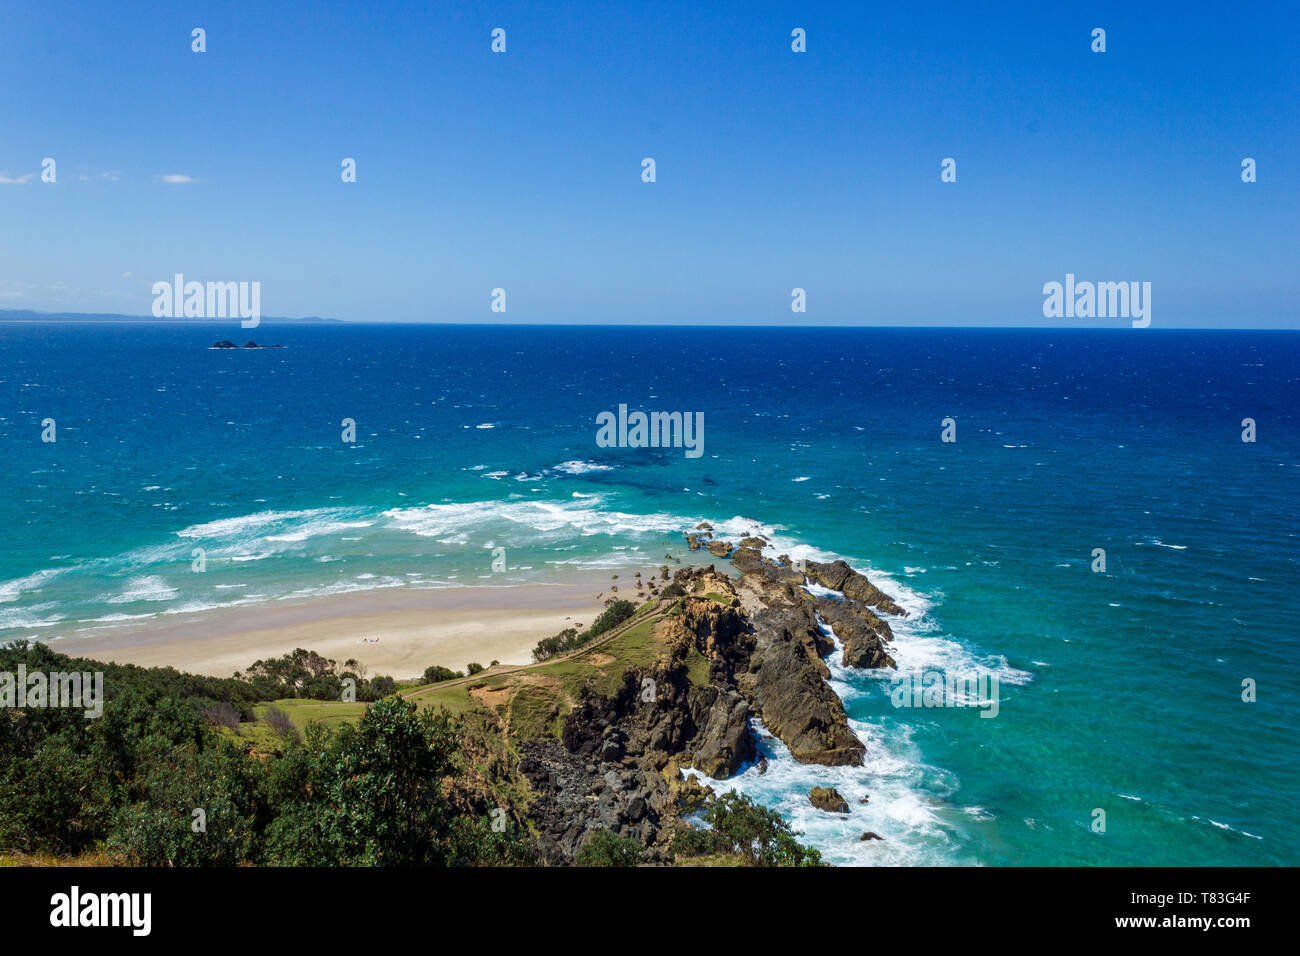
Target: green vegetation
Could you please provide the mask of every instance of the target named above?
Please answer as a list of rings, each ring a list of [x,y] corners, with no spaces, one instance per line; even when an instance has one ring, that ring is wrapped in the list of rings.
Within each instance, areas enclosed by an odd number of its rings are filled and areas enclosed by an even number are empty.
[[[588,867],[633,866],[640,862],[643,851],[642,846],[635,840],[619,836],[603,828],[592,833],[578,851],[574,858],[575,865]]]
[[[818,866],[821,860],[819,850],[798,843],[799,832],[794,830],[774,811],[756,804],[749,798],[732,790],[715,800],[703,817],[712,829],[694,828],[681,830],[673,837],[672,850],[675,859],[709,858],[716,861],[708,865],[734,865],[725,861],[738,858],[750,866]]]
[[[623,687],[628,668],[648,668],[669,655],[673,629],[659,625],[680,608],[681,601],[637,610],[629,601],[614,601],[577,643],[579,653],[500,673],[469,664],[471,678],[436,665],[403,697],[368,698],[394,685],[388,678],[362,679],[353,660],[340,671],[333,662],[305,649],[254,664],[245,675],[221,679],[65,657],[40,644],[21,642],[0,649],[0,671],[98,671],[104,673],[104,714],[88,721],[81,710],[50,708],[0,709],[0,863],[39,861],[168,865],[505,865],[535,862],[533,837],[524,822],[532,795],[515,764],[528,740],[561,737],[566,716],[591,695],[612,696]],[[712,802],[705,814],[709,829],[682,829],[670,847],[677,866],[809,866],[821,860],[778,815],[733,792]],[[588,866],[632,866],[643,861],[640,843],[598,830],[580,849],[574,862]],[[710,661],[693,646],[682,659],[692,684],[707,685]],[[341,699],[347,679],[356,680],[356,701]],[[600,634],[605,642],[582,648]]]
[[[246,674],[236,673],[234,680],[242,679],[253,686],[260,699],[293,698],[307,698],[321,700],[343,700],[345,690],[350,686],[355,690],[355,701],[375,701],[394,692],[397,684],[391,677],[377,676],[368,680],[358,673],[360,667],[354,659],[346,662],[344,671],[336,673],[336,662],[311,651],[299,648],[279,658],[255,661]]]
[[[440,780],[454,771],[462,724],[446,712],[419,711],[414,704],[395,697],[373,704],[357,724],[345,724],[333,733],[317,724],[309,727],[307,746],[293,748],[274,766],[266,789],[279,811],[266,829],[266,861],[282,865],[439,865],[522,860],[528,858],[524,841],[508,838],[496,846],[486,821],[456,815],[449,805]]]
[[[697,686],[706,686],[709,682],[710,665],[707,657],[696,648],[692,647],[687,653],[685,660],[688,679]]]
[[[466,675],[459,671],[453,671],[446,667],[435,665],[426,669],[423,674],[423,679],[426,684],[436,683],[448,680],[461,678]]]
[[[538,662],[546,661],[558,655],[578,648],[629,619],[638,611],[632,602],[625,600],[614,600],[586,631],[578,632],[573,628],[567,628],[553,637],[540,640],[533,652],[533,659]]]
[[[0,710],[0,851],[21,857],[106,857],[114,862],[162,866],[263,864],[464,865],[531,861],[531,841],[517,823],[492,827],[491,806],[465,792],[444,793],[444,779],[455,782],[473,771],[459,715],[424,709],[398,697],[366,704],[284,697],[270,704],[264,695],[283,691],[287,680],[262,667],[252,679],[217,679],[183,675],[169,669],[113,665],[56,654],[43,645],[20,642],[0,649],[0,671],[101,671],[104,675],[103,714],[88,720],[81,709],[44,707]],[[304,742],[297,738],[301,714],[311,709],[328,711],[334,723],[310,722]],[[304,668],[320,672],[297,691],[309,691],[330,675],[311,654]],[[229,726],[232,711],[257,720],[258,738],[243,738],[248,721]]]

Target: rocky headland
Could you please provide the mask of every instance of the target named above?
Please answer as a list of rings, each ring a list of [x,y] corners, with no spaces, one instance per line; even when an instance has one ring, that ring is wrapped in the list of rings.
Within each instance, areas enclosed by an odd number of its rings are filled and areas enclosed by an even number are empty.
[[[584,683],[566,715],[557,700],[553,715],[557,732],[522,741],[518,769],[529,790],[527,814],[547,862],[569,863],[592,832],[603,829],[641,842],[650,861],[669,859],[668,846],[684,815],[712,797],[689,772],[694,769],[714,779],[727,779],[759,758],[752,717],[785,744],[796,761],[828,765],[861,765],[866,747],[851,731],[842,703],[827,682],[829,670],[823,659],[837,648],[821,625],[828,624],[841,643],[844,665],[863,668],[894,667],[887,648],[894,636],[881,614],[902,614],[897,604],[844,562],[796,566],[788,557],[765,558],[760,538],[745,538],[739,547],[714,540],[705,524],[692,533],[687,545],[729,554],[738,578],[708,565],[680,568],[648,614],[654,657],[623,668],[620,678],[604,692]],[[816,805],[841,813],[842,798],[832,791],[812,797]],[[839,592],[839,599],[807,593],[805,583]]]

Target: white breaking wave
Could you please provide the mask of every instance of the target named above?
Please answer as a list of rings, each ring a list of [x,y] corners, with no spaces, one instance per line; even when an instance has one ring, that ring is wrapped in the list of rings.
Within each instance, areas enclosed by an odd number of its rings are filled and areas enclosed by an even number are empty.
[[[33,629],[53,626],[63,620],[63,614],[54,614],[42,616],[44,612],[52,610],[56,606],[54,601],[0,611],[0,630],[13,629]]]
[[[360,510],[343,508],[323,508],[297,511],[267,511],[241,516],[216,520],[188,527],[175,533],[178,537],[193,540],[225,541],[260,540],[298,541],[320,534],[332,533],[352,528],[367,527],[371,524]],[[275,535],[265,534],[271,530],[277,531]]]
[[[132,578],[121,593],[111,596],[102,598],[106,603],[113,604],[133,603],[139,601],[165,602],[173,600],[179,591],[157,575]]]
[[[23,577],[0,583],[0,603],[12,602],[19,599],[23,592],[39,589],[53,578],[62,573],[61,569],[45,569]]]
[[[693,774],[720,795],[733,789],[776,811],[803,835],[801,840],[818,848],[826,862],[838,865],[880,866],[973,864],[975,860],[953,855],[953,826],[943,818],[944,805],[926,792],[937,788],[949,792],[957,787],[950,774],[923,764],[906,730],[850,720],[850,727],[867,748],[863,766],[828,766],[798,763],[781,741],[767,731],[759,719],[752,720],[762,754],[768,757],[768,769],[760,775],[757,765],[749,765],[737,775],[724,781],[710,778],[696,770],[683,769],[683,775]],[[813,787],[834,787],[850,805],[848,814],[828,813],[812,806],[808,794]],[[882,840],[860,840],[865,832],[877,833]]]
[[[316,520],[280,535],[267,535],[264,540],[269,541],[292,542],[302,541],[319,535],[336,534],[343,531],[370,527],[373,523],[369,521],[341,521],[329,519]]]
[[[291,520],[321,515],[330,513],[330,509],[317,509],[306,511],[269,511],[229,518],[221,519],[190,526],[175,533],[178,537],[190,539],[211,539],[232,538]]]
[[[570,460],[555,466],[553,470],[572,475],[579,475],[593,472],[614,471],[612,466],[586,461]]]
[[[432,504],[421,507],[391,509],[382,513],[389,527],[424,537],[440,537],[472,531],[485,536],[506,534],[510,529],[532,533],[543,540],[529,543],[546,543],[576,533],[581,536],[606,535],[610,536],[673,535],[681,533],[689,519],[665,513],[643,515],[601,510],[599,497],[559,502],[531,500],[509,501],[494,500],[451,504]]]

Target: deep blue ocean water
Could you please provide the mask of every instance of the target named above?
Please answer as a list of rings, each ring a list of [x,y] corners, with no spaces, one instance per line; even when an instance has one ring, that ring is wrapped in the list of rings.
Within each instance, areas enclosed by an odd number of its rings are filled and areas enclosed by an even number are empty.
[[[971,708],[895,709],[890,675],[834,670],[834,683],[869,750],[865,768],[799,767],[771,742],[772,770],[745,772],[732,783],[780,810],[836,863],[1104,864],[1300,864],[1297,667],[1297,482],[1300,478],[1300,335],[1258,332],[506,327],[279,325],[252,330],[176,324],[0,325],[0,640],[33,635],[71,651],[85,630],[189,610],[353,590],[555,580],[594,569],[655,565],[683,546],[680,532],[705,519],[732,537],[757,528],[794,556],[851,560],[913,613],[894,627],[901,671],[997,674],[1002,698],[994,720]],[[597,447],[595,415],[623,403],[636,410],[704,412],[704,451]],[[816,783],[838,786],[853,808],[847,821],[812,810],[805,794]],[[213,340],[283,342],[285,350],[209,351]],[[493,548],[506,547],[508,571],[492,572]],[[40,441],[44,418],[57,421],[57,443]],[[341,442],[342,419],[356,420],[357,442]],[[956,420],[956,443],[939,441],[945,417]],[[1258,441],[1242,442],[1242,419],[1255,419]],[[1094,548],[1106,549],[1107,573],[1092,572]],[[192,573],[191,553],[203,547],[208,571]],[[1242,680],[1256,681],[1258,701],[1242,702]],[[1096,809],[1106,812],[1105,833],[1093,832]]]

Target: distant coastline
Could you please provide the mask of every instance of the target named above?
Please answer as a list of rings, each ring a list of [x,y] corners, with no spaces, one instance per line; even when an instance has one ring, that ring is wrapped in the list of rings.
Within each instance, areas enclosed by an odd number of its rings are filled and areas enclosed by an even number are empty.
[[[114,322],[163,324],[194,324],[227,325],[232,321],[227,318],[206,318],[162,319],[149,315],[134,315],[107,313],[46,312],[26,309],[16,310],[0,309],[0,322],[35,322],[58,323]],[[346,324],[343,320],[318,316],[288,317],[263,316],[262,321],[299,324]]]

